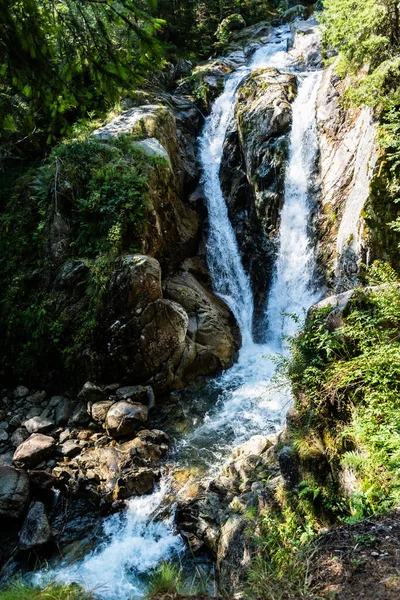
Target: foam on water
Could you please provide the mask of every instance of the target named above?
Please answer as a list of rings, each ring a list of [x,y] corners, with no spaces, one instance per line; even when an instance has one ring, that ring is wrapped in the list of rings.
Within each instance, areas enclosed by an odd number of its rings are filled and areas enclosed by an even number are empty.
[[[203,169],[203,181],[208,204],[209,230],[207,257],[215,291],[224,298],[231,308],[242,330],[243,344],[237,364],[207,385],[219,398],[202,423],[178,445],[175,459],[179,463],[191,462],[195,454],[211,474],[220,468],[230,449],[259,433],[268,434],[281,426],[290,396],[287,389],[278,389],[271,381],[276,365],[269,355],[284,350],[281,337],[293,332],[293,321],[282,313],[292,313],[301,317],[318,296],[312,285],[314,266],[308,231],[309,221],[309,182],[317,148],[315,125],[315,100],[319,77],[317,73],[303,76],[297,98],[293,105],[293,125],[286,181],[284,206],[282,212],[277,266],[266,312],[265,325],[269,340],[265,345],[256,345],[252,340],[253,298],[249,278],[243,267],[234,232],[230,223],[219,180],[219,172],[226,132],[233,117],[237,91],[243,79],[256,69],[271,66],[285,69],[294,66],[286,51],[289,28],[281,28],[271,42],[255,53],[249,65],[227,77],[224,92],[215,102],[200,139],[200,157]],[[62,582],[76,581],[88,589],[95,589],[97,595],[105,600],[125,600],[143,597],[146,588],[144,574],[152,570],[160,561],[182,551],[183,543],[174,533],[170,521],[156,522],[154,518],[168,489],[165,481],[153,495],[131,500],[125,513],[112,516],[104,521],[104,533],[98,547],[81,562],[72,566],[64,565],[49,574]]]

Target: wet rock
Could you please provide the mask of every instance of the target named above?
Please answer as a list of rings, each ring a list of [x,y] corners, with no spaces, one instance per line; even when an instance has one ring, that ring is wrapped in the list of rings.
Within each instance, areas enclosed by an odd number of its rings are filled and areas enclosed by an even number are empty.
[[[103,400],[95,403],[91,407],[91,416],[94,421],[98,423],[104,423],[106,419],[107,413],[108,411],[115,402],[111,400]]]
[[[30,492],[29,478],[26,472],[10,466],[0,466],[0,519],[17,519],[21,517],[27,507],[29,502]]]
[[[55,442],[53,438],[49,436],[41,434],[32,434],[29,438],[20,445],[16,450],[13,457],[13,464],[18,467],[27,468],[35,467],[52,453],[54,448]]]
[[[31,418],[38,416],[40,416],[41,412],[42,412],[40,407],[37,406],[33,407],[27,412],[27,413],[25,417],[27,421],[28,420]]]
[[[19,415],[15,415],[10,419],[10,421],[9,423],[11,427],[17,428],[21,426],[22,420],[20,416]]]
[[[22,528],[19,535],[19,548],[24,551],[35,549],[39,549],[51,541],[52,534],[43,502],[33,502],[30,506]]]
[[[65,400],[66,399],[62,396],[53,396],[50,400],[49,405],[51,408],[55,408],[59,403]]]
[[[0,443],[3,442],[7,441],[9,437],[8,433],[4,430],[6,429],[0,429]]]
[[[36,433],[47,433],[53,429],[55,425],[54,421],[50,419],[46,418],[42,418],[41,416],[33,417],[25,422],[24,425],[29,434]]]
[[[120,449],[124,452],[129,452],[132,457],[137,455],[147,461],[156,462],[166,454],[168,450],[168,446],[170,442],[169,437],[164,432],[157,430],[144,430],[139,432],[133,440],[126,442],[120,445]]]
[[[18,386],[14,391],[13,396],[14,394],[14,398],[19,399],[25,398],[29,393],[29,389],[24,386]]]
[[[140,496],[152,493],[154,489],[154,472],[147,468],[139,468],[138,470],[126,473],[118,481],[114,494],[114,499],[118,500],[121,499],[126,499],[130,497],[138,495]]]
[[[106,419],[106,427],[109,434],[113,437],[122,437],[132,433],[147,421],[148,415],[148,410],[143,404],[130,402],[125,399],[114,404],[108,411]]]

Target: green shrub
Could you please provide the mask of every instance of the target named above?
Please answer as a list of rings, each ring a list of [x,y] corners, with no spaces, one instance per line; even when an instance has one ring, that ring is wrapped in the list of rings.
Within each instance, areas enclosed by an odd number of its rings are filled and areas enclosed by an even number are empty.
[[[241,29],[246,27],[246,23],[243,17],[239,14],[231,14],[221,21],[218,27],[215,35],[219,42],[225,43],[229,41],[233,32]]]
[[[42,589],[38,587],[28,586],[18,582],[16,582],[8,586],[0,591],[0,600],[93,600],[92,594],[84,592],[78,585],[67,585],[51,584]]]
[[[184,590],[184,582],[182,574],[182,570],[180,566],[172,561],[162,562],[155,570],[150,578],[149,587],[147,598],[151,599],[159,595],[166,594],[181,594]]]

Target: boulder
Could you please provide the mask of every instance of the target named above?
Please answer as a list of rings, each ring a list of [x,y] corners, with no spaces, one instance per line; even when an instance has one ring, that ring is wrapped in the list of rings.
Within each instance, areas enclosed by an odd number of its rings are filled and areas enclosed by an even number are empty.
[[[88,423],[90,419],[87,410],[87,406],[86,402],[80,401],[75,407],[69,420],[69,424],[77,426],[80,425],[84,425]]]
[[[55,442],[53,438],[49,436],[36,433],[38,434],[33,434],[16,449],[13,458],[13,464],[18,467],[26,468],[30,468],[34,467],[52,454],[54,448]]]
[[[130,402],[126,400],[122,400],[115,403],[109,410],[106,417],[106,427],[108,432],[111,436],[116,438],[125,436],[134,432],[141,426],[146,423],[148,416],[148,408],[139,403]]]
[[[78,441],[72,439],[66,441],[62,444],[60,445],[58,449],[60,453],[64,456],[68,458],[72,458],[76,456],[81,453],[82,449],[82,445],[81,447]]]
[[[50,419],[46,418],[42,418],[41,416],[33,417],[25,422],[24,425],[29,434],[36,433],[47,433],[53,429],[55,425],[54,421]]]
[[[106,394],[101,387],[89,381],[84,384],[78,395],[78,398],[89,403],[93,403],[105,398]]]
[[[19,548],[24,551],[35,549],[39,549],[51,541],[52,535],[45,508],[43,503],[36,501],[31,504],[26,517],[22,528],[19,534]]]
[[[92,405],[90,411],[91,416],[94,421],[100,423],[104,423],[106,419],[107,413],[108,411],[115,402],[112,400],[103,400],[98,402],[97,402]]]
[[[55,421],[58,426],[66,425],[71,417],[74,410],[74,405],[71,401],[66,398],[59,397],[61,398],[57,403],[55,409]]]
[[[124,474],[119,480],[114,495],[115,499],[126,499],[133,496],[144,495],[152,493],[154,489],[154,472],[147,468],[141,468]]]
[[[118,400],[130,400],[133,402],[138,402],[143,404],[151,408],[154,404],[155,400],[153,391],[150,386],[126,386],[120,388],[116,391],[116,395]]]
[[[1,428],[0,431],[0,443],[8,440],[9,436],[6,430]]]
[[[306,6],[298,4],[290,8],[284,12],[281,16],[281,22],[284,24],[293,22],[297,20],[306,19],[309,15],[309,10]]]
[[[31,395],[26,398],[26,401],[38,405],[42,403],[46,396],[46,392],[44,390],[40,392],[38,391]]]
[[[17,519],[21,517],[25,510],[29,502],[30,493],[29,476],[25,471],[19,470],[11,466],[0,466],[0,519]]]

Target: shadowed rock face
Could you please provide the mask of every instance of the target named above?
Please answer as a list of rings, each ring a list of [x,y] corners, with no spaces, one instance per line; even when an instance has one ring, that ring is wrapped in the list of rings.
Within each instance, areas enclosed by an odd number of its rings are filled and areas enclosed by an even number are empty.
[[[256,304],[256,316],[261,313],[265,303],[271,278],[275,249],[275,240],[279,224],[279,214],[283,202],[285,165],[288,149],[288,137],[290,130],[292,114],[291,104],[297,91],[297,83],[295,75],[280,72],[276,69],[270,68],[254,72],[239,90],[235,114],[235,120],[226,138],[220,174],[223,193],[227,202],[231,221],[235,229],[245,268],[250,273]]]
[[[0,466],[0,519],[18,519],[22,515],[26,508],[29,501],[30,492],[29,485],[29,478],[27,473],[9,466]]]

